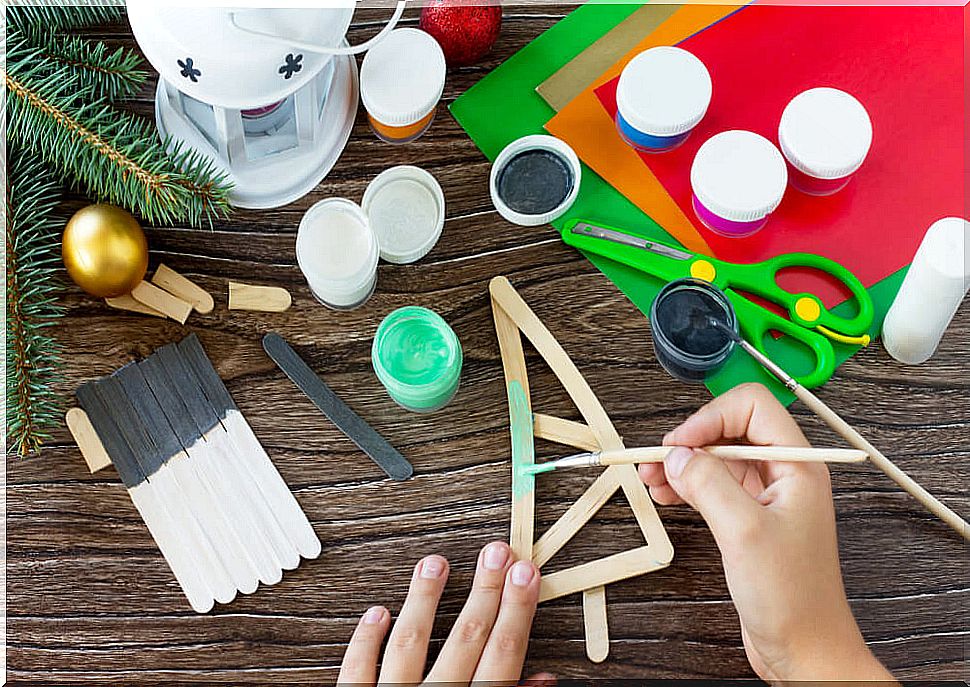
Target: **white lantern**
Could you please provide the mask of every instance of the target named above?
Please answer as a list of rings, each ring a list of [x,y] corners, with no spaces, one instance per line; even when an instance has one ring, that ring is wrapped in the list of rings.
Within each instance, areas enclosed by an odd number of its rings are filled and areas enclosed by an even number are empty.
[[[357,67],[353,54],[368,49],[395,26],[403,11],[405,2],[399,2],[393,17],[380,33],[361,45],[348,46],[344,38],[354,11],[353,4],[313,9],[261,9],[169,6],[146,0],[127,0],[128,16],[139,47],[160,75],[155,98],[156,123],[160,134],[206,155],[228,175],[233,187],[231,202],[246,208],[272,208],[292,202],[312,190],[330,171],[347,143],[356,114],[359,93]]]

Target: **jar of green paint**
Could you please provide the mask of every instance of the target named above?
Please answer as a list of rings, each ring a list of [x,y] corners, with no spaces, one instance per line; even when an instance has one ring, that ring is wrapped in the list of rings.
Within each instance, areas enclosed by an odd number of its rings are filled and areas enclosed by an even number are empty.
[[[440,409],[450,401],[458,389],[463,359],[461,346],[453,330],[440,315],[424,307],[408,306],[395,310],[381,322],[372,344],[372,363],[376,374],[392,399],[406,410],[427,413]]]

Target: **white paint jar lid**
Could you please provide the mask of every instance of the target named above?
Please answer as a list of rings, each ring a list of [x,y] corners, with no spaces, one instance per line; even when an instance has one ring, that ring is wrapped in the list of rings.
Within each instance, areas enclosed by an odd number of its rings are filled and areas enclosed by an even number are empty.
[[[691,168],[690,178],[693,193],[706,208],[724,219],[737,222],[748,222],[763,219],[778,207],[787,188],[788,172],[784,159],[776,147],[766,138],[750,131],[732,130],[717,134],[706,141],[697,152]]]
[[[834,88],[822,87],[804,91],[791,100],[783,112],[778,129],[779,144],[784,155],[795,168],[811,176],[822,179],[840,179],[857,171],[864,161],[871,146],[873,135],[872,123],[864,106],[852,95]]]
[[[361,99],[369,114],[381,123],[393,127],[406,126],[417,123],[433,110],[441,97],[445,83],[446,67],[444,53],[435,39],[427,33],[417,28],[394,29],[366,53],[360,73]]]
[[[394,264],[405,264],[415,262],[430,252],[440,237],[445,221],[445,201],[443,192],[435,177],[425,170],[414,166],[403,165],[390,168],[382,172],[368,186],[362,198],[362,208],[377,239],[381,258]]]
[[[361,207],[346,198],[327,198],[316,203],[308,209],[301,220],[297,233],[296,250],[298,264],[316,295],[329,303],[340,305],[354,303],[356,295],[362,294],[360,300],[366,297],[376,273],[379,256],[377,239]],[[348,246],[353,246],[352,251],[348,251]]]
[[[510,222],[522,226],[538,226],[552,222],[567,212],[577,198],[581,182],[581,163],[574,150],[565,142],[553,136],[535,134],[522,137],[508,144],[497,156],[491,168],[489,185],[491,198],[494,206],[501,216]],[[558,158],[568,169],[571,176],[571,187],[561,202],[554,208],[546,212],[532,214],[516,211],[503,200],[499,192],[499,178],[508,163],[521,153],[534,150],[549,152]]]
[[[618,83],[616,97],[618,110],[624,120],[636,129],[648,135],[665,137],[683,134],[694,128],[706,114],[712,97],[712,82],[709,72],[701,60],[686,50],[671,46],[649,48],[631,60],[623,70]]]

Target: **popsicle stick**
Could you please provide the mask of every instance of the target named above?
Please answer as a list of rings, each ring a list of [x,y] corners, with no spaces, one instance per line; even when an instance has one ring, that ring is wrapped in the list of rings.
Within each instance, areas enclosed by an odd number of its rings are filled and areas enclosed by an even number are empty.
[[[66,423],[85,460],[92,474],[112,464],[109,456],[84,410],[76,407],[68,410],[65,417]]]
[[[530,406],[532,406],[525,358],[519,329],[514,321],[509,316],[493,296],[491,302],[493,315],[506,384],[517,381],[521,384]]]
[[[706,446],[703,450],[719,458],[730,460],[758,460],[763,461],[853,463],[864,462],[868,459],[866,452],[854,449],[790,447],[784,446],[739,446]],[[620,465],[662,462],[673,447],[667,446],[654,446],[601,452],[599,459],[600,465]]]
[[[595,663],[601,663],[606,659],[609,653],[609,642],[605,587],[601,586],[583,592],[583,605],[585,636],[585,645],[588,658]]]
[[[534,432],[536,437],[561,444],[590,451],[595,451],[599,450],[599,445],[592,431],[586,424],[542,414],[534,413]]]
[[[167,317],[165,314],[138,301],[129,294],[121,296],[105,298],[105,303],[110,307],[115,309],[163,318]]]
[[[970,524],[931,494],[915,480],[903,471],[870,443],[856,430],[810,391],[799,385],[793,389],[796,396],[823,421],[850,444],[863,451],[868,455],[871,462],[930,511],[958,533],[966,540],[970,541]]]
[[[560,571],[543,575],[541,581],[539,603],[544,602],[609,584],[641,575],[668,566],[669,562],[658,561],[648,546],[643,546]]]
[[[230,281],[228,285],[229,292],[228,305],[229,310],[240,310],[270,312],[283,312],[290,308],[292,300],[288,291],[280,287],[274,287],[260,286]]]
[[[132,297],[140,303],[160,312],[183,325],[193,309],[191,304],[148,282],[142,281],[131,292]]]
[[[214,308],[214,300],[211,295],[192,281],[163,264],[160,264],[152,278],[151,282],[184,301],[190,303],[195,310],[202,314],[210,313]]]

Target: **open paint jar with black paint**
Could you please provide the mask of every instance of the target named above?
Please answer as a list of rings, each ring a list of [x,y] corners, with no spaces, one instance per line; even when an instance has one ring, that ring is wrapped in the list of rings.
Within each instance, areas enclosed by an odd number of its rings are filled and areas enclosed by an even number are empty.
[[[515,224],[522,226],[537,226],[554,221],[567,212],[577,197],[581,180],[581,165],[578,157],[571,147],[562,140],[546,135],[529,135],[516,140],[504,148],[494,162],[490,176],[490,194],[495,207],[502,217]]]
[[[735,340],[728,332],[738,332],[738,325],[734,309],[724,293],[708,282],[691,277],[671,282],[661,289],[651,307],[650,318],[656,357],[665,370],[674,377],[688,383],[703,382],[722,367],[734,350]]]

